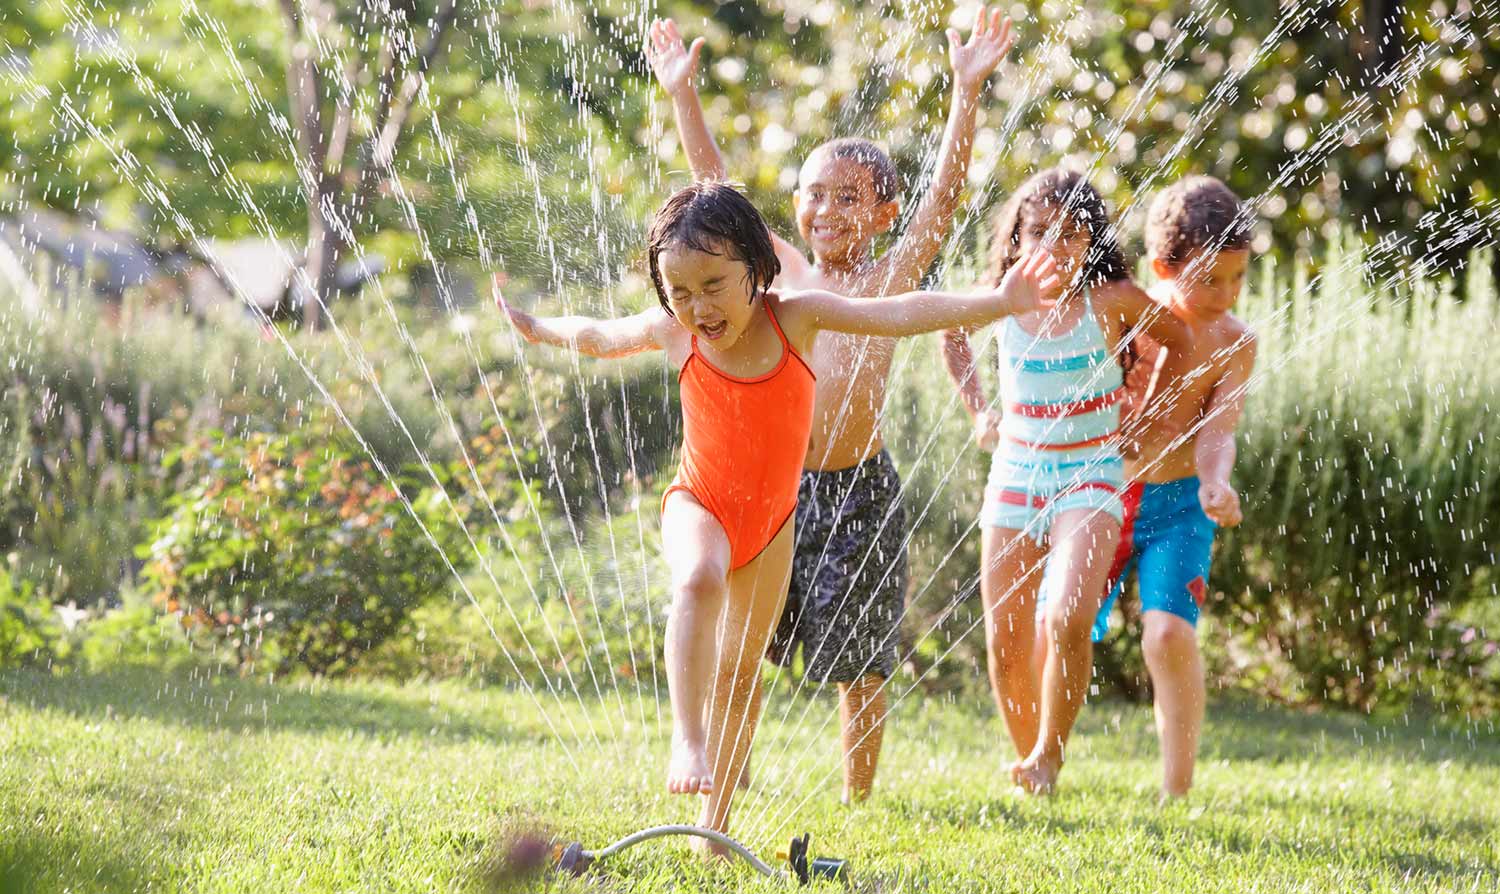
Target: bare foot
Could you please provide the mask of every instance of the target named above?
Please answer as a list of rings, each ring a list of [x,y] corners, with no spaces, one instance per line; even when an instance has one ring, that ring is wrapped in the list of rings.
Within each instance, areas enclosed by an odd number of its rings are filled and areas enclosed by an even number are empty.
[[[1026,758],[1013,764],[1011,768],[1011,777],[1014,784],[1032,795],[1045,796],[1053,793],[1063,763],[1061,754],[1043,752],[1039,749]]]
[[[672,748],[667,779],[667,790],[674,794],[710,794],[713,789],[713,783],[704,748],[701,744],[697,745],[674,738]]]
[[[733,855],[729,848],[721,844],[695,836],[690,839],[690,847],[702,857],[710,861],[719,860],[727,860]]]
[[[857,789],[845,788],[842,795],[841,803],[846,806],[865,802],[871,796],[871,789]]]

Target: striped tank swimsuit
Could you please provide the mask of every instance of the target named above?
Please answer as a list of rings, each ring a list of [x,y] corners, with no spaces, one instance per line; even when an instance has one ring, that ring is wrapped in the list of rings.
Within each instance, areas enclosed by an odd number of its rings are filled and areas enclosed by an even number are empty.
[[[1120,495],[1124,474],[1119,445],[1120,403],[1125,396],[1122,372],[1099,325],[1089,297],[1085,294],[1085,312],[1072,330],[1061,336],[1046,339],[1026,333],[1012,316],[1001,320],[997,341],[1003,410],[999,445],[993,457],[979,522],[985,526],[1021,530],[1041,543],[1059,513],[1075,509],[1102,510],[1118,520],[1124,515]]]

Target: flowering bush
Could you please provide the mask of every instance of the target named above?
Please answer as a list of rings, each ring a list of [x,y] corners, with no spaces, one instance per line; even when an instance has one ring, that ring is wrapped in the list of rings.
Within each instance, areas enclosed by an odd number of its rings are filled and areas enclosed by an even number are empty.
[[[457,479],[450,468],[415,465],[390,473],[346,450],[332,433],[308,426],[282,433],[198,441],[167,458],[167,464],[191,483],[168,501],[169,514],[158,522],[152,541],[140,550],[151,595],[162,610],[181,613],[184,625],[211,633],[229,647],[245,671],[258,663],[280,673],[297,666],[319,674],[343,673],[398,629],[411,608],[445,587],[472,552],[464,530],[476,491],[448,485]]]

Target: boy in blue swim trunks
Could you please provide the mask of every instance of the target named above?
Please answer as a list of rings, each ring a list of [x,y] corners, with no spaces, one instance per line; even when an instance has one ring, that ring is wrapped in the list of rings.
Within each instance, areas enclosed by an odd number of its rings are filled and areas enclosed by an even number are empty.
[[[1162,191],[1149,210],[1146,237],[1151,266],[1159,281],[1151,296],[1187,326],[1192,336],[1185,350],[1169,351],[1141,336],[1135,340],[1136,358],[1125,380],[1130,397],[1125,428],[1125,512],[1120,543],[1110,574],[1111,589],[1098,614],[1092,638],[1099,642],[1108,628],[1108,616],[1131,570],[1135,571],[1144,628],[1143,649],[1154,690],[1155,712],[1163,759],[1163,797],[1181,797],[1191,786],[1205,700],[1204,676],[1195,627],[1207,595],[1214,531],[1241,521],[1239,499],[1229,480],[1236,454],[1234,435],[1253,368],[1256,346],[1252,330],[1229,313],[1240,293],[1248,268],[1251,215],[1223,183],[1211,177],[1189,177]]]

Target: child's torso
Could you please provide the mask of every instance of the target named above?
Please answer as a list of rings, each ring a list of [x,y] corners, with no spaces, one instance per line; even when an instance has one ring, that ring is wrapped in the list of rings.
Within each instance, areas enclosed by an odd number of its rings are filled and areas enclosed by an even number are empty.
[[[1128,436],[1135,446],[1127,463],[1127,476],[1148,483],[1163,483],[1197,475],[1194,428],[1202,421],[1216,387],[1225,374],[1233,349],[1246,332],[1243,323],[1227,314],[1215,323],[1194,329],[1190,348],[1184,352],[1170,352],[1144,336],[1136,336],[1136,347],[1139,358],[1129,383],[1134,411],[1128,423]]]
[[[689,351],[680,368],[679,381],[684,433],[682,467],[689,481],[712,488],[719,499],[735,503],[749,503],[787,492],[793,504],[810,430],[815,378],[775,323],[774,312],[767,306],[756,315],[767,324],[775,341],[774,355],[767,359],[762,326],[742,337],[756,340],[740,349],[715,356],[700,342],[689,341]]]
[[[1116,452],[1118,448],[1114,440],[1119,428],[1123,375],[1113,351],[1113,340],[1106,337],[1089,296],[1079,296],[1083,305],[1038,331],[1028,331],[1016,317],[1001,320],[996,342],[1003,407],[1000,430],[1003,450],[1032,449],[1051,453],[1082,450]]]
[[[879,427],[896,340],[825,331],[817,334],[808,363],[817,377],[812,429],[804,468],[822,471],[838,470],[855,467],[884,448]],[[864,283],[826,275],[812,266],[805,277],[784,277],[778,284],[791,289],[825,289],[842,294],[854,294]]]

